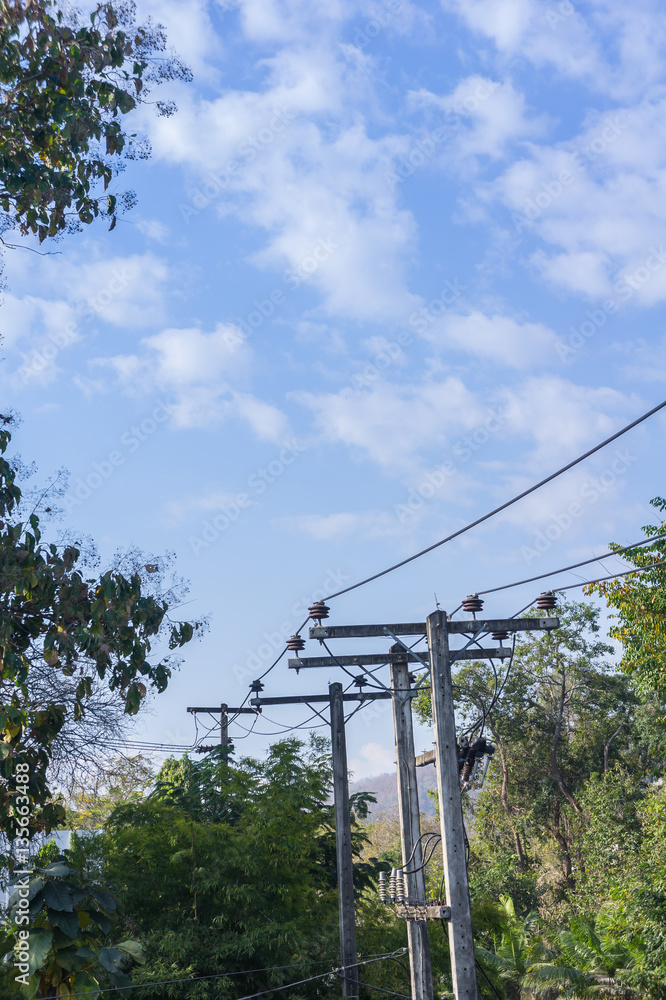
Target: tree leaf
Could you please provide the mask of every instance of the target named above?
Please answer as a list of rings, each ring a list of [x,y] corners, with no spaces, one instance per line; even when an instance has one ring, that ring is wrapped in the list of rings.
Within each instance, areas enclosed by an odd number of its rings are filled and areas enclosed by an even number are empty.
[[[29,935],[29,970],[31,976],[42,967],[51,948],[53,939],[52,931],[44,929],[40,930],[31,931]]]
[[[50,881],[45,883],[43,891],[43,895],[48,907],[55,910],[66,911],[72,912],[73,908],[73,897],[71,889],[68,885],[54,881]]]

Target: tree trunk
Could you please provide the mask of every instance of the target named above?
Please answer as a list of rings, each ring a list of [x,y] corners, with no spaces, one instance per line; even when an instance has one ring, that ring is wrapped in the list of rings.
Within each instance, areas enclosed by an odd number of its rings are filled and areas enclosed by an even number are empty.
[[[625,723],[621,723],[609,739],[604,746],[604,774],[607,774],[609,769],[609,757],[610,747],[615,738],[621,733]]]
[[[575,889],[575,882],[569,844],[561,829],[560,822],[561,817],[560,810],[560,802],[556,799],[555,808],[554,824],[551,829],[555,838],[563,851],[563,867],[565,878],[567,885],[571,890]]]
[[[561,737],[564,715],[564,708],[566,697],[566,680],[563,672],[562,677],[559,702],[557,715],[555,719],[555,728],[551,745],[550,756],[550,764],[551,774],[562,794],[578,815],[582,812],[581,808],[573,794],[566,783],[561,773],[557,759],[557,748]]]
[[[504,810],[510,823],[512,831],[518,859],[519,870],[523,875],[527,869],[527,862],[519,834],[515,822],[512,809],[511,809],[508,796],[509,778],[508,766],[502,742],[492,724],[490,726],[493,738],[496,743],[500,758],[502,772],[501,803]]]

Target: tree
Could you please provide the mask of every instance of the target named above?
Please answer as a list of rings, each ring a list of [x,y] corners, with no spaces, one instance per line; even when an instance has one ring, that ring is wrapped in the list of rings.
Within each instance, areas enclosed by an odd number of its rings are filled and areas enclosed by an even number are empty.
[[[555,995],[565,998],[598,998],[624,1000],[633,1000],[645,995],[632,984],[632,956],[628,948],[609,933],[603,918],[587,920],[573,919],[570,929],[558,934],[557,949],[559,953],[547,961],[533,963],[526,971],[521,983],[535,996],[551,998]]]
[[[589,592],[597,592],[605,598],[609,607],[614,609],[617,623],[611,627],[610,634],[623,645],[622,669],[631,676],[636,687],[644,696],[649,697],[656,692],[662,698],[666,697],[666,566],[661,565],[638,574],[591,586]],[[658,524],[646,526],[642,529],[648,537],[664,535],[664,539],[623,553],[623,558],[636,567],[644,568],[666,559],[666,520]],[[666,500],[658,497],[650,501],[657,511],[666,511]],[[611,550],[620,548],[619,544],[610,544]]]
[[[77,18],[70,8],[62,9],[55,0],[0,0],[0,206],[7,215],[6,228],[17,226],[22,234],[36,234],[40,242],[65,230],[70,225],[88,224],[99,215],[107,217],[113,230],[119,206],[132,204],[131,192],[120,197],[109,188],[122,156],[132,158],[148,156],[148,147],[135,135],[126,133],[121,120],[141,102],[152,84],[171,79],[190,80],[190,71],[167,49],[164,28],[149,21],[137,26],[133,2],[101,3],[94,9],[87,24]],[[174,106],[157,102],[159,113],[172,114]]]
[[[66,726],[83,720],[96,678],[121,699],[125,713],[135,715],[150,690],[163,691],[177,662],[176,651],[190,641],[202,623],[171,620],[169,613],[174,596],[152,597],[136,569],[126,575],[114,568],[96,576],[84,576],[80,549],[72,544],[44,543],[37,514],[31,513],[25,521],[13,519],[22,496],[13,467],[4,456],[11,439],[6,420],[0,431],[0,735],[0,828],[11,838],[16,836],[18,819],[15,806],[21,795],[32,803],[29,830],[49,829],[63,820],[63,808],[52,801],[46,776],[56,739]],[[32,680],[45,672],[66,686],[67,698],[56,684],[49,699],[35,698]],[[28,775],[26,785],[17,783],[16,769],[18,762]]]
[[[66,801],[66,813],[65,824],[67,828],[77,831],[93,831],[102,829],[111,814],[118,806],[140,801],[145,798],[155,776],[147,758],[139,754],[132,756],[120,756],[107,760],[106,765],[101,773],[96,773],[91,781],[86,781],[84,776],[79,776],[73,784]]]
[[[222,748],[212,752],[204,762],[170,761],[163,767],[150,800],[118,808],[108,822],[102,839],[105,874],[116,886],[127,918],[147,948],[148,962],[138,979],[144,981],[214,976],[198,984],[198,998],[221,998],[271,988],[322,971],[328,961],[334,966],[337,953],[337,902],[331,870],[330,832],[327,826],[330,767],[327,743],[314,736],[307,751],[297,739],[284,740],[272,747],[264,761],[245,759],[236,764]],[[181,998],[183,985],[173,984],[158,988],[160,996]],[[247,972],[241,977],[220,978],[223,971]],[[159,993],[145,987],[141,993],[151,1000]],[[303,963],[306,970],[278,968]],[[314,984],[318,992],[327,985],[319,981]]]
[[[29,906],[23,907],[20,895],[24,880],[20,878],[9,903],[9,919],[0,930],[0,954],[5,955],[5,971],[0,973],[0,981],[4,980],[5,997],[65,997],[71,994],[83,994],[91,1000],[97,1000],[101,986],[126,987],[132,982],[126,974],[133,964],[145,962],[141,945],[132,939],[118,942],[114,935],[119,929],[115,901],[106,884],[91,880],[69,867],[63,855],[45,867],[37,868],[35,877],[27,879]]]

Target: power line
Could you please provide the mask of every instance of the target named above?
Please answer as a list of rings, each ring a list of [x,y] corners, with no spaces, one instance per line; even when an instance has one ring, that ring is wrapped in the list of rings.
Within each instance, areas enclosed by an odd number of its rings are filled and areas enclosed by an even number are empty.
[[[497,592],[540,580],[549,577],[578,568],[614,555],[618,555],[635,548],[660,540],[666,543],[666,535],[660,534],[637,542],[586,560],[555,570],[508,584],[484,590],[475,591],[479,595],[484,595]],[[564,589],[559,587],[555,589]]]
[[[576,589],[574,588],[589,586],[598,583],[604,582],[635,573],[641,573],[660,566],[666,565],[666,560],[662,560],[643,567],[635,567],[612,575],[581,583],[572,584],[557,588],[558,591],[562,590]]]
[[[666,399],[594,447],[548,476],[499,506],[449,535],[407,558],[375,574],[325,597],[325,601],[341,596],[394,571],[452,540],[496,515],[563,474],[623,435],[662,409],[666,406]]]
[[[243,970],[202,976],[188,977],[163,981],[153,981],[145,983],[133,983],[127,986],[113,987],[103,987],[102,992],[121,992],[128,990],[165,985],[184,983],[258,973],[310,966],[317,964],[326,964],[326,960],[319,960],[310,962],[259,969]],[[238,998],[238,1000],[253,1000],[254,997],[275,991],[283,990],[343,971],[339,968],[332,968],[321,974],[293,983],[282,986],[275,986],[250,996]],[[375,962],[393,958],[397,955],[404,954],[406,948],[399,948],[392,952],[370,957],[357,963],[358,966],[371,964]],[[70,993],[70,997],[89,996],[89,990],[78,993]],[[50,998],[44,996],[35,998],[35,1000],[50,1000]]]

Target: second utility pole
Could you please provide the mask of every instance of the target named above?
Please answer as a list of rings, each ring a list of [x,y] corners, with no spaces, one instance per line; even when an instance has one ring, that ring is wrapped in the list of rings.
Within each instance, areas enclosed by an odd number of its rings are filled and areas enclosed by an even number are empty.
[[[426,897],[420,830],[420,819],[411,704],[412,695],[409,671],[406,655],[404,662],[390,662],[396,753],[398,802],[403,865],[406,869],[407,896],[414,900],[425,901]],[[407,925],[410,965],[412,1000],[433,1000],[433,987],[429,936],[427,920],[409,919]],[[401,646],[392,646],[391,653],[402,652]]]
[[[342,970],[342,993],[344,997],[358,998],[359,993],[353,876],[353,860],[351,838],[351,831],[343,692],[342,684],[334,683],[329,686],[333,773],[337,868],[339,897],[339,912]]]
[[[478,994],[466,858],[466,841],[463,819],[448,635],[446,614],[440,610],[427,617],[427,640],[430,653],[431,697],[435,742],[438,793],[447,904],[452,908],[448,931],[453,988],[456,1000],[478,1000]]]

